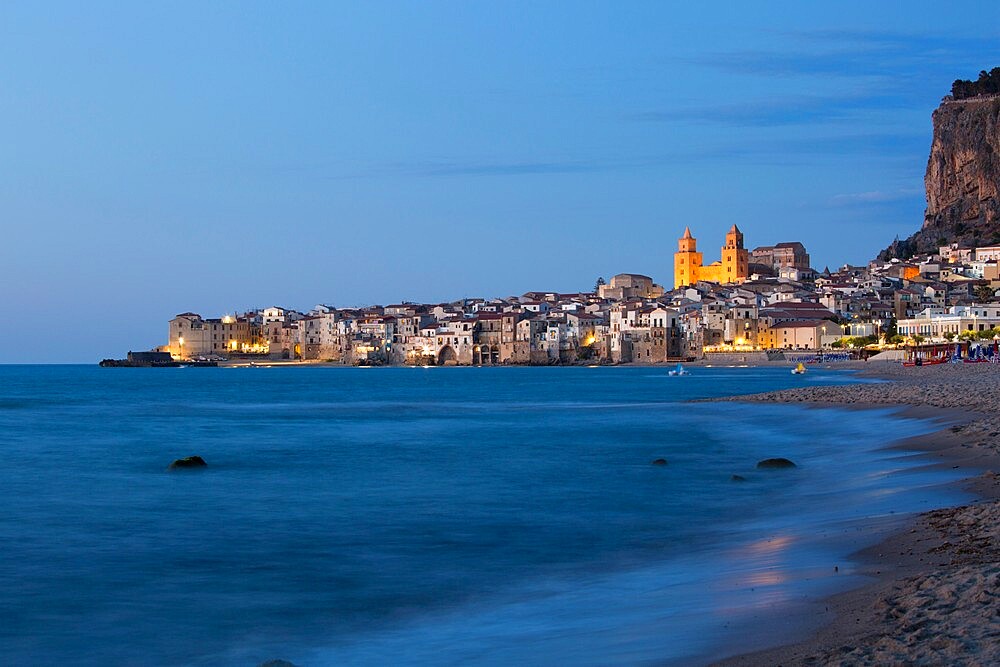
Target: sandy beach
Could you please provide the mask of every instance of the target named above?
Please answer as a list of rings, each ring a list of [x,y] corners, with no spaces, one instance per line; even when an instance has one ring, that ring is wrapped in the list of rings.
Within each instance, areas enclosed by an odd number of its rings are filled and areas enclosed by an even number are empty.
[[[941,431],[894,445],[928,452],[928,464],[967,469],[970,475],[961,485],[979,497],[968,505],[938,510],[918,515],[901,531],[855,556],[874,583],[827,599],[818,609],[826,626],[803,642],[722,660],[718,665],[735,666],[780,665],[1000,665],[1000,478],[995,471],[1000,463],[1000,366],[989,364],[953,364],[915,368],[889,363],[857,364],[861,376],[886,379],[890,382],[799,388],[723,400],[799,403],[856,407],[899,406],[904,414],[941,419],[947,424]]]

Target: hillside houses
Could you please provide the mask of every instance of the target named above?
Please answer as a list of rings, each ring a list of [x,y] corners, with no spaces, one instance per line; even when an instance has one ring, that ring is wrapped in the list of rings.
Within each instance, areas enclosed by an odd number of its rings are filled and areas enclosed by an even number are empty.
[[[620,273],[594,291],[567,293],[534,291],[518,296],[467,299],[446,303],[401,303],[352,309],[320,304],[307,312],[275,306],[212,319],[187,311],[169,321],[167,345],[160,348],[178,359],[213,358],[321,361],[344,364],[428,364],[483,365],[581,363],[656,363],[693,358],[722,351],[815,350],[831,347],[846,337],[920,336],[935,339],[957,331],[994,327],[987,304],[995,305],[1000,276],[997,267],[1000,248],[974,249],[942,248],[938,254],[817,272],[807,265],[808,255],[798,242],[755,248],[756,265],[775,269],[726,285],[700,279],[667,292],[647,275]]]

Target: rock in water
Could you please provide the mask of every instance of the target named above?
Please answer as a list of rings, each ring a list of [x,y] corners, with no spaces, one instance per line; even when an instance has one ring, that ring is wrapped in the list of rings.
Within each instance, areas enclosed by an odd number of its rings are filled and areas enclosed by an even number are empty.
[[[295,667],[297,666],[288,661],[280,659],[271,660],[261,663],[257,667]]]
[[[652,461],[650,465],[659,466],[666,466],[668,463],[666,459],[662,458],[659,458]]]
[[[191,456],[179,459],[172,462],[169,467],[168,470],[180,469],[199,468],[206,467],[207,463],[199,456]]]
[[[737,474],[733,474],[731,477],[731,481],[740,482],[746,481],[746,478],[742,476]]]
[[[786,458],[770,458],[758,462],[756,467],[759,469],[780,469],[797,467],[795,463]]]

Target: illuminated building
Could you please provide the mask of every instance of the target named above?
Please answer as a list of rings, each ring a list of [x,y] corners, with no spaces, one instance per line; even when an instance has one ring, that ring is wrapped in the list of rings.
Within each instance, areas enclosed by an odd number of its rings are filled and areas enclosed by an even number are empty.
[[[674,256],[674,288],[678,289],[702,281],[724,284],[743,283],[749,275],[749,253],[744,247],[744,239],[742,233],[735,224],[726,235],[725,243],[721,250],[721,260],[704,266],[702,253],[697,251],[697,243],[687,226],[683,235],[678,241],[678,251]]]

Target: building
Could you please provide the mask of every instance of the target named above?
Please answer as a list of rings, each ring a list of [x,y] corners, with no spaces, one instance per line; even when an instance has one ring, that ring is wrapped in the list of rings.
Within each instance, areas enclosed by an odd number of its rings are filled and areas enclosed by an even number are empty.
[[[1000,246],[987,246],[975,248],[959,248],[957,243],[949,246],[941,246],[939,249],[939,254],[944,261],[952,263],[960,263],[974,261],[995,261],[1000,260]]]
[[[329,311],[305,317],[298,321],[300,331],[302,358],[309,360],[338,360],[341,352],[338,332],[336,311]]]
[[[744,236],[735,223],[726,235],[725,243],[721,250],[721,260],[704,266],[702,253],[697,251],[697,243],[687,226],[683,235],[678,241],[678,251],[674,256],[674,288],[678,289],[702,281],[724,284],[732,284],[745,282],[749,275],[749,253],[744,247]]]
[[[301,331],[298,322],[269,321],[263,325],[262,332],[269,358],[276,360],[302,359]]]
[[[760,335],[762,346],[767,349],[814,350],[829,346],[843,336],[843,330],[841,326],[833,322],[825,320],[809,320],[805,321],[789,321],[777,323],[762,330]]]
[[[802,243],[798,242],[783,242],[773,246],[762,246],[754,249],[751,254],[753,263],[772,267],[776,271],[786,267],[806,271],[810,269],[810,257]]]
[[[199,314],[189,312],[178,315],[169,321],[168,330],[168,345],[162,350],[169,353],[175,359],[191,359],[201,357],[219,357],[234,353],[244,353],[259,352],[263,349],[258,329],[247,318],[230,316],[213,319],[203,319]]]
[[[613,276],[609,284],[599,286],[598,294],[600,298],[619,301],[636,298],[644,298],[655,299],[663,295],[664,291],[663,287],[654,283],[651,277],[639,274],[622,273]]]
[[[978,333],[988,331],[1000,325],[1000,304],[974,304],[966,306],[955,306],[948,308],[930,307],[926,308],[913,318],[898,320],[897,331],[899,335],[910,337],[918,335],[933,340],[943,341],[950,337],[956,337],[964,332]]]
[[[686,286],[698,283],[700,271],[703,263],[703,255],[696,249],[696,240],[691,233],[690,228],[686,227],[683,235],[678,241],[678,250],[674,257],[674,290]]]

